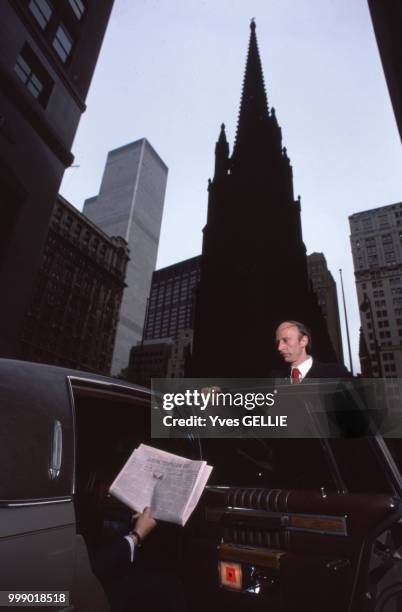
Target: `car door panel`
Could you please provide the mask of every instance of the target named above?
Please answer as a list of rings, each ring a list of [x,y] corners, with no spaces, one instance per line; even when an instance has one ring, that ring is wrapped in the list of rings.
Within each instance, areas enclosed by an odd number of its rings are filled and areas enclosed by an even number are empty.
[[[0,508],[0,559],[8,561],[2,564],[0,579],[2,590],[55,590],[59,591],[70,590],[72,582],[75,550],[75,521],[73,505],[71,501],[67,501],[60,503],[39,504],[21,507],[6,507]]]

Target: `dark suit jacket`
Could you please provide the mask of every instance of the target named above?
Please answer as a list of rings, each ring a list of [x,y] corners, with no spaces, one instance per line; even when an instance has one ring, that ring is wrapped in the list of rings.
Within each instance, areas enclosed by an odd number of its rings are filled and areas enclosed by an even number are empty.
[[[344,437],[358,437],[372,434],[376,432],[376,424],[370,421],[370,416],[365,407],[365,398],[359,390],[359,385],[356,390],[354,384],[344,385],[342,381],[349,379],[355,380],[345,366],[335,363],[323,363],[313,358],[313,364],[301,384],[306,385],[318,378],[327,379],[335,383],[333,391],[322,398],[323,414],[327,413],[330,420],[335,425],[334,434],[335,438],[340,434]],[[291,365],[285,365],[283,369],[274,371],[271,376],[276,379],[276,383],[290,384]]]
[[[93,570],[106,592],[110,605],[111,612],[132,612],[136,610],[148,610],[152,612],[186,612],[186,606],[182,584],[175,574],[169,574],[156,570],[138,567],[137,563],[130,563],[130,546],[125,538],[117,538],[107,541],[98,548],[89,550]],[[102,612],[95,605],[90,612]]]
[[[112,579],[123,571],[127,570],[132,566],[130,558],[131,551],[129,543],[124,537],[110,539],[96,548],[89,548],[89,555],[93,571],[98,578],[103,582]]]
[[[350,373],[345,366],[335,363],[323,363],[313,358],[313,363],[304,380],[318,378],[326,378],[330,379],[339,378],[343,379],[352,377]],[[271,377],[274,378],[282,378],[290,380],[291,366],[286,364],[282,369],[272,372]]]

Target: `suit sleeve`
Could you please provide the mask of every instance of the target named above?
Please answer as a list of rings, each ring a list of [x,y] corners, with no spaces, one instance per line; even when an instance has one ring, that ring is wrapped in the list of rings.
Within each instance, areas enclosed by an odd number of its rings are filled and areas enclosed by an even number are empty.
[[[98,547],[89,549],[89,555],[93,571],[100,580],[109,579],[120,573],[124,568],[127,569],[131,564],[131,551],[130,546],[126,539],[122,538],[117,538],[107,542],[103,543]]]

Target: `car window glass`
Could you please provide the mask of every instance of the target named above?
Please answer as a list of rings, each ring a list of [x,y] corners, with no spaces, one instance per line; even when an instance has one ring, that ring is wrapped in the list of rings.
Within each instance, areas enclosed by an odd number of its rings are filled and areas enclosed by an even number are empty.
[[[215,439],[202,440],[203,455],[214,468],[209,483],[216,485],[313,489],[324,487],[330,490],[335,490],[336,486],[330,463],[323,444],[319,439],[251,439],[242,439],[219,440]]]
[[[393,493],[393,489],[387,477],[385,459],[378,448],[377,452],[373,439],[369,438],[356,438],[352,439],[336,439],[330,441],[331,447],[336,457],[336,460],[345,482],[348,491],[352,493]]]

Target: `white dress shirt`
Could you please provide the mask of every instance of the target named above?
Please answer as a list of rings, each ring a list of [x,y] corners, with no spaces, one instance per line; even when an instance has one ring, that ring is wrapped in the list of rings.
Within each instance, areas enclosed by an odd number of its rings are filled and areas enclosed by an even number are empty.
[[[135,545],[133,539],[130,535],[123,536],[127,541],[129,543],[130,549],[130,562],[133,563],[135,554]]]
[[[298,369],[300,373],[300,381],[301,383],[311,368],[313,363],[313,359],[310,355],[305,361],[300,364],[296,366],[291,366],[291,372],[290,377],[292,382],[293,378],[293,371],[294,369]]]

